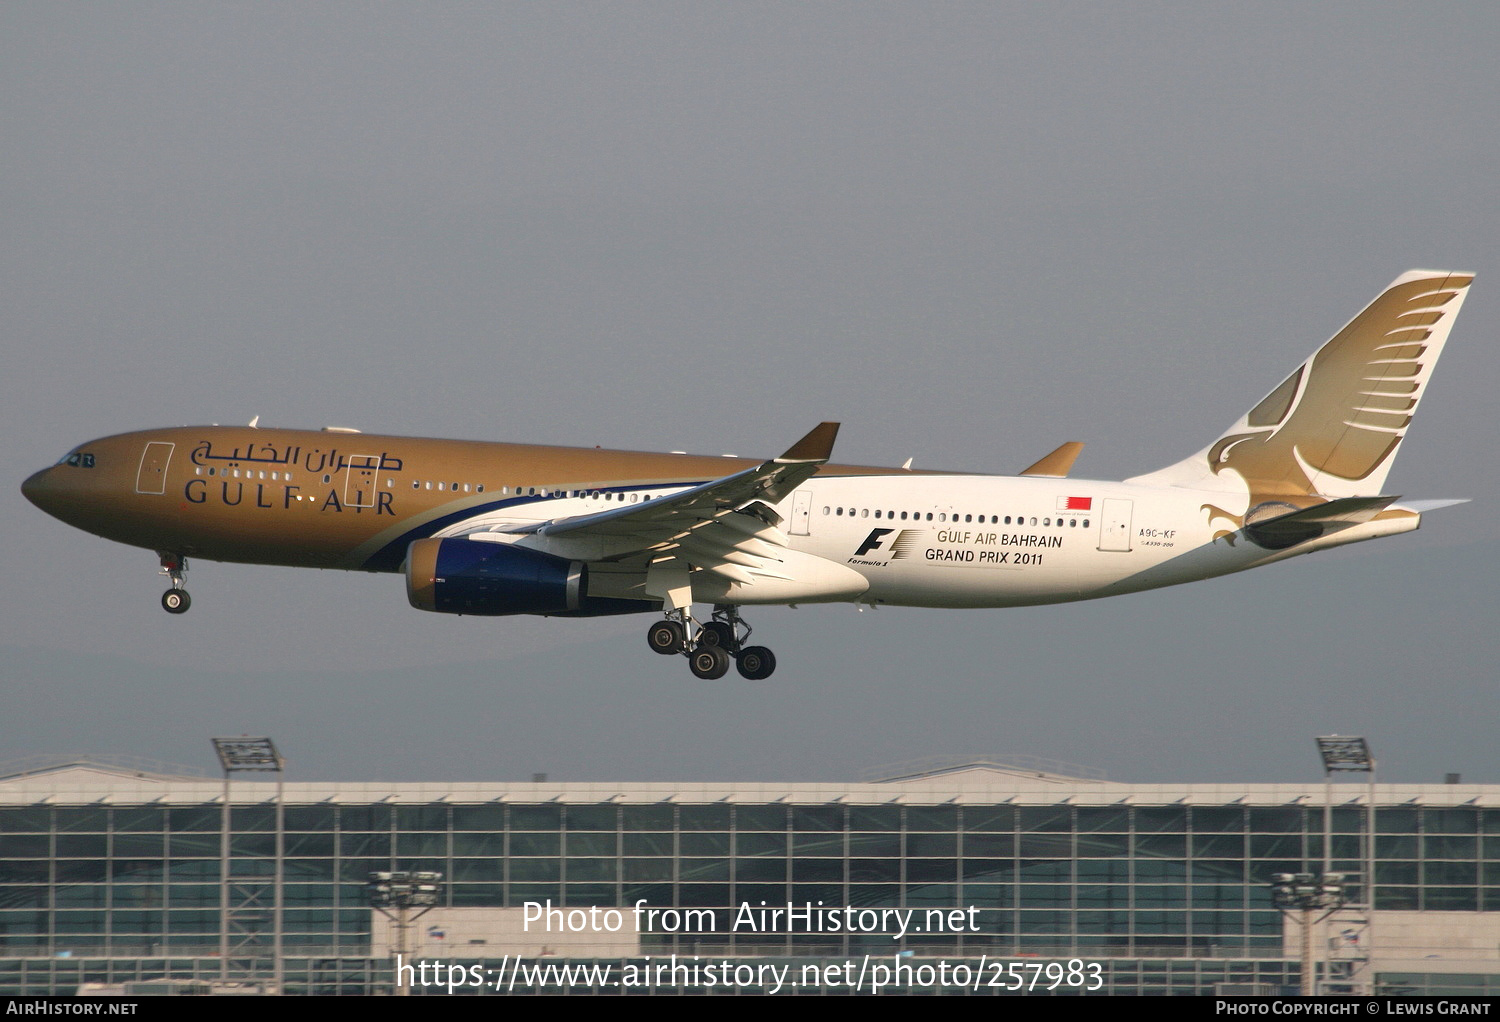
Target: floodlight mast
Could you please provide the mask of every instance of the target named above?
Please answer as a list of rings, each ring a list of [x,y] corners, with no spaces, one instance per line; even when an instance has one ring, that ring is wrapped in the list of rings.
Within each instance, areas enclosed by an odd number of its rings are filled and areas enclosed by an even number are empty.
[[[212,743],[224,773],[224,785],[221,818],[220,892],[220,980],[230,979],[230,942],[232,929],[240,938],[237,948],[255,944],[257,922],[263,920],[264,878],[231,878],[231,775],[240,772],[272,772],[276,774],[275,817],[275,848],[272,887],[272,972],[277,995],[282,992],[284,976],[283,945],[284,866],[284,778],[285,760],[269,737],[212,737]],[[242,891],[243,899],[231,907],[231,888]],[[253,973],[253,965],[247,961],[246,973]]]
[[[1332,873],[1317,874],[1307,873],[1290,874],[1279,873],[1273,875],[1272,886],[1273,903],[1288,917],[1298,922],[1301,930],[1301,951],[1302,965],[1301,992],[1303,996],[1311,996],[1315,991],[1311,931],[1316,922],[1321,922],[1344,904],[1342,874]],[[1324,913],[1314,921],[1312,913],[1321,909]],[[1293,916],[1294,910],[1300,916]]]
[[[1376,802],[1375,797],[1376,760],[1365,736],[1326,735],[1315,738],[1325,772],[1323,873],[1328,874],[1333,870],[1331,817],[1333,778],[1334,773],[1365,773],[1367,778],[1367,808],[1360,861],[1361,875],[1359,884],[1364,911],[1363,956],[1354,960],[1349,976],[1351,983],[1350,992],[1357,992],[1355,978],[1360,971],[1367,972],[1366,979],[1373,980],[1373,974],[1369,970],[1374,943],[1375,875],[1374,863]]]
[[[434,871],[376,871],[369,874],[367,892],[371,906],[394,924],[397,931],[397,946],[394,959],[395,991],[397,996],[408,996],[411,990],[405,982],[402,961],[407,952],[407,933],[416,920],[437,905],[440,899],[443,873]]]

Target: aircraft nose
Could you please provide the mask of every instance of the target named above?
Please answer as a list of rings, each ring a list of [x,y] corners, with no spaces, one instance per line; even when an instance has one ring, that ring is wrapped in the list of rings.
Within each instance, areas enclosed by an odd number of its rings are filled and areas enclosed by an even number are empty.
[[[24,496],[35,505],[45,511],[51,512],[51,499],[55,493],[56,486],[52,468],[47,468],[34,473],[24,481],[21,488]]]

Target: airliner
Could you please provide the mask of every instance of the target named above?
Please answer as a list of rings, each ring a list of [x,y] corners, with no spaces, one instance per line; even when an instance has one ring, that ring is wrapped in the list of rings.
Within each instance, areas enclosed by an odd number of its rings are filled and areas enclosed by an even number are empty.
[[[172,615],[190,608],[184,577],[189,559],[402,573],[415,608],[446,614],[588,616],[643,612],[659,614],[646,635],[653,652],[684,656],[699,679],[721,678],[733,663],[745,679],[765,679],[777,666],[770,648],[750,644],[743,606],[830,603],[957,608],[997,608],[1101,598],[1215,577],[1327,548],[1416,530],[1425,511],[1461,501],[1410,501],[1385,493],[1385,480],[1473,278],[1470,274],[1416,269],[1403,275],[1203,451],[1165,468],[1116,483],[1068,478],[1081,444],[1070,441],[1014,477],[830,464],[838,423],[823,422],[769,461],[375,435],[333,426],[318,431],[212,426],[130,432],[84,443],[22,484],[26,498],[61,521],[110,540],[155,551],[170,583],[161,604]]]

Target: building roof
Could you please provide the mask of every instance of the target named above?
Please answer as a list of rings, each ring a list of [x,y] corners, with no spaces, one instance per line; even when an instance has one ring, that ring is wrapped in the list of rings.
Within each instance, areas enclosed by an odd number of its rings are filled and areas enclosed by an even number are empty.
[[[1035,774],[987,762],[882,780],[851,783],[823,782],[484,782],[462,783],[386,782],[286,782],[286,803],[371,804],[487,803],[646,804],[661,803],[927,805],[957,804],[1076,805],[1323,805],[1325,788],[1321,781],[1304,784],[1135,784]],[[197,805],[221,801],[225,784],[221,778],[132,769],[75,756],[49,767],[18,771],[0,763],[0,805],[136,805],[140,804]],[[1500,807],[1500,785],[1450,784],[1406,785],[1379,784],[1375,789],[1378,804]],[[275,781],[235,779],[231,790],[234,802],[266,802],[275,797]],[[1334,804],[1364,804],[1370,791],[1366,783],[1337,783],[1332,786]]]

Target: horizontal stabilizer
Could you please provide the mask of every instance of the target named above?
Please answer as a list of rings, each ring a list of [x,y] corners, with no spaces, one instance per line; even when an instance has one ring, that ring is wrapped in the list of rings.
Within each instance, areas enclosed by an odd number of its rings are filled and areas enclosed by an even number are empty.
[[[1283,549],[1338,530],[1369,522],[1400,498],[1396,496],[1374,496],[1342,498],[1259,521],[1254,520],[1254,511],[1248,517],[1243,531],[1258,545],[1269,549]]]
[[[1432,499],[1417,501],[1410,501],[1403,503],[1401,507],[1420,513],[1441,509],[1471,502],[1471,498],[1459,498],[1455,499]]]

